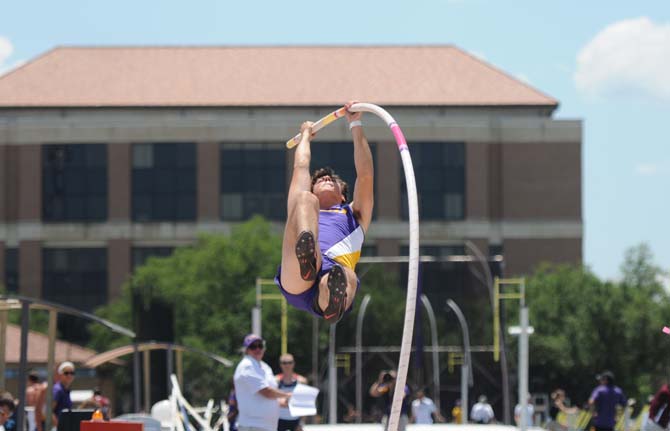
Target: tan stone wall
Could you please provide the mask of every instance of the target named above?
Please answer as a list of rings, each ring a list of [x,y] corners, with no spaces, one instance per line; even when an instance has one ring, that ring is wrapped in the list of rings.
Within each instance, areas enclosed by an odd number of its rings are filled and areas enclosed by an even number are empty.
[[[378,221],[389,220],[398,220],[400,216],[400,198],[399,193],[401,181],[401,175],[404,175],[399,168],[400,162],[399,152],[395,150],[395,142],[377,142],[376,148],[375,205],[375,213]]]
[[[467,142],[465,150],[466,155],[465,176],[465,217],[472,220],[483,219],[488,219],[491,206],[490,192],[489,144],[473,142]]]
[[[131,254],[132,252],[131,241],[123,239],[117,239],[108,241],[107,248],[108,300],[112,301],[119,298],[122,292],[121,290],[122,286],[128,279],[131,273]]]
[[[197,144],[197,219],[201,221],[212,221],[219,220],[219,212],[220,158],[220,146],[218,142],[201,142]]]
[[[505,220],[516,219],[581,220],[581,144],[553,143],[540,145],[528,144],[505,144],[502,149],[502,168],[503,216]]]
[[[113,221],[126,221],[130,219],[131,215],[131,180],[132,158],[132,149],[131,144],[125,143],[107,144],[108,152],[108,220]]]
[[[37,221],[41,220],[42,187],[41,186],[42,175],[41,164],[41,145],[32,144],[19,146],[18,163],[18,179],[17,183],[18,195],[18,219],[24,221]]]
[[[42,298],[42,245],[40,241],[21,241],[19,245],[19,294],[25,296],[38,298]]]
[[[509,239],[504,241],[504,248],[505,268],[504,273],[505,277],[510,277],[530,274],[536,269],[538,265],[545,262],[576,264],[582,262],[582,241],[580,237],[579,239]]]

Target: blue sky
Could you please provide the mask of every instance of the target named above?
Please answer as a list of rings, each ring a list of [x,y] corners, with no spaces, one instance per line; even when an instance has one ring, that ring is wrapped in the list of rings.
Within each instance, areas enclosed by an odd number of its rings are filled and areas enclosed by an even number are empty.
[[[583,162],[583,213],[585,225],[584,260],[600,277],[617,278],[625,249],[641,242],[649,243],[659,265],[670,270],[670,153],[670,139],[667,128],[670,117],[670,5],[666,0],[591,2],[566,0],[557,2],[523,0],[513,1],[456,0],[370,1],[338,3],[295,1],[278,2],[180,1],[162,0],[98,2],[89,0],[69,1],[6,2],[0,10],[0,70],[6,70],[57,45],[158,45],[425,44],[456,44],[561,101],[556,117],[584,119]]]

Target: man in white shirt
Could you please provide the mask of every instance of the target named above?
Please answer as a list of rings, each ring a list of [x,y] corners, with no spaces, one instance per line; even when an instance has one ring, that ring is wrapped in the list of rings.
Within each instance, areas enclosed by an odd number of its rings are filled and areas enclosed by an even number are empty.
[[[473,422],[481,424],[488,424],[495,420],[494,412],[491,406],[487,401],[487,397],[484,395],[480,395],[477,403],[473,407],[470,414],[470,417]]]
[[[265,350],[265,341],[256,334],[249,334],[244,339],[243,346],[245,350],[245,355],[236,368],[234,375],[234,382],[239,412],[237,423],[239,431],[277,431],[280,406],[287,406],[290,395],[277,389],[277,383],[271,368],[262,360]]]
[[[529,397],[526,407],[525,418],[526,422],[525,423],[526,427],[530,427],[533,426],[534,407]],[[517,426],[521,426],[522,405],[520,403],[515,406],[514,413],[514,418]]]
[[[437,410],[435,404],[430,398],[426,397],[423,389],[416,392],[416,398],[411,404],[413,422],[417,424],[434,424],[434,415],[437,419]]]

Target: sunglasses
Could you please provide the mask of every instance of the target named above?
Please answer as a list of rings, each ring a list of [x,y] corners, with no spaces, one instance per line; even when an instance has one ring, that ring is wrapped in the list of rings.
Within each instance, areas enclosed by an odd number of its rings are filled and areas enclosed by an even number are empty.
[[[66,375],[73,375],[71,376],[75,375],[75,372],[74,371],[66,371],[61,374]]]
[[[294,361],[281,361],[280,364],[283,365],[293,365],[294,363]]]
[[[253,343],[248,346],[248,349],[252,350],[256,350],[264,348],[264,345],[261,343]]]

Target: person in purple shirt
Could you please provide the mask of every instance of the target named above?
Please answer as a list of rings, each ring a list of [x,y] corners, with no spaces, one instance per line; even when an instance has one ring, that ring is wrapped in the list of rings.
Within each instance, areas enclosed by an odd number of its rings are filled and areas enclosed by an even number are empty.
[[[65,361],[58,366],[58,382],[53,387],[53,395],[52,410],[54,417],[54,426],[57,426],[60,415],[63,409],[72,409],[72,402],[70,395],[71,386],[75,375],[75,367],[73,363],[69,361]]]
[[[287,217],[282,248],[282,261],[274,281],[289,304],[334,324],[351,308],[360,283],[354,271],[360,256],[365,234],[371,222],[374,200],[374,174],[372,154],[361,123],[361,113],[353,113],[346,111],[346,116],[353,139],[356,176],[353,201],[349,200],[347,184],[330,168],[326,167],[310,174],[312,127],[314,123],[304,122],[301,127],[301,139],[296,148],[291,182],[289,187],[287,203]],[[345,105],[348,109],[354,102],[350,102]]]
[[[594,411],[593,425],[597,431],[612,431],[615,424],[616,409],[617,405],[623,407],[626,405],[626,398],[621,388],[614,385],[614,374],[610,371],[605,370],[596,377],[600,384],[593,391],[589,399],[589,405]]]

